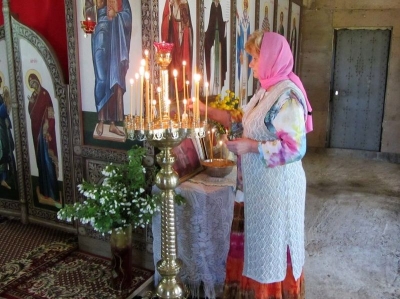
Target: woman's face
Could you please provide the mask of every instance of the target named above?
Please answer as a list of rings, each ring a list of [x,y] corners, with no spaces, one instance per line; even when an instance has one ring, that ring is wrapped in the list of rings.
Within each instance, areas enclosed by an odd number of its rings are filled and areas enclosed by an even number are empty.
[[[259,53],[253,50],[250,54],[252,57],[251,61],[249,65],[249,66],[253,71],[253,76],[258,79],[258,75],[259,59]]]

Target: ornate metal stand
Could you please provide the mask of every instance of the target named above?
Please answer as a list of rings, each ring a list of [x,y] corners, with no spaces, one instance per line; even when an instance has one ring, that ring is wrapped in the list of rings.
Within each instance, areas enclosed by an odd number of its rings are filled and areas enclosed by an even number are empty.
[[[185,285],[179,280],[178,276],[181,265],[181,261],[177,258],[176,243],[175,206],[174,202],[175,196],[174,190],[177,186],[179,181],[179,177],[172,167],[176,158],[172,155],[172,149],[177,146],[186,138],[190,136],[200,137],[204,137],[206,124],[201,124],[199,119],[194,119],[178,122],[172,119],[169,112],[168,85],[168,72],[167,68],[171,61],[171,56],[172,44],[159,43],[155,43],[156,51],[156,59],[161,68],[162,103],[158,118],[154,119],[147,110],[146,117],[129,115],[125,120],[125,125],[128,139],[141,141],[146,140],[153,146],[158,148],[162,151],[157,155],[157,161],[162,168],[156,176],[156,185],[161,191],[162,200],[161,211],[161,260],[157,262],[157,269],[162,278],[157,286],[155,295],[159,298],[171,298],[175,299],[186,298],[189,296],[189,292]]]
[[[128,138],[134,140],[146,140],[152,145],[162,150],[157,156],[157,161],[161,167],[161,169],[156,176],[156,185],[161,191],[162,200],[161,211],[161,259],[157,264],[158,271],[162,278],[159,283],[156,289],[156,295],[160,298],[188,298],[189,292],[185,285],[181,282],[177,276],[181,267],[181,261],[177,258],[176,241],[175,208],[174,202],[175,194],[174,190],[178,184],[179,178],[176,172],[172,168],[175,158],[172,153],[172,148],[179,145],[183,140],[193,134],[199,137],[204,136],[204,128],[166,128],[168,129],[128,130]]]
[[[157,162],[161,165],[161,169],[156,177],[156,185],[160,189],[163,200],[161,210],[161,259],[157,264],[157,268],[162,278],[157,287],[156,291],[156,295],[161,298],[187,298],[189,294],[188,290],[185,285],[178,280],[177,276],[181,267],[181,261],[177,259],[176,246],[175,206],[174,201],[175,194],[174,190],[178,183],[179,177],[172,168],[175,159],[171,151],[173,147],[179,145],[189,132],[189,130],[181,130],[175,134],[167,134],[166,138],[162,141],[158,142],[149,142],[162,150],[157,156]]]

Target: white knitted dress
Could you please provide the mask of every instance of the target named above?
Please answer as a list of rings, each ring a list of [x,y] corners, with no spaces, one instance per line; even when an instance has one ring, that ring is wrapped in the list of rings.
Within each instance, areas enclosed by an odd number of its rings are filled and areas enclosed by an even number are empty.
[[[245,254],[243,275],[262,283],[270,283],[284,280],[287,267],[287,248],[289,245],[292,262],[293,274],[296,280],[300,277],[304,263],[304,219],[306,180],[301,160],[299,161],[271,168],[265,165],[261,160],[260,154],[250,153],[242,155],[242,167],[245,209]],[[264,123],[265,115],[282,93],[289,88],[295,92],[306,107],[301,92],[291,81],[283,81],[267,92],[261,88],[244,108],[243,125],[244,129],[243,136],[260,141],[273,140],[277,138],[267,128]],[[285,101],[281,98],[277,101]]]

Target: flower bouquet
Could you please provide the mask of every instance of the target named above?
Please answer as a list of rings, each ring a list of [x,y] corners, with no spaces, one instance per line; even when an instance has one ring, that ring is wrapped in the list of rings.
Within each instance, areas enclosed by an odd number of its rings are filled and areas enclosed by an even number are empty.
[[[80,220],[82,224],[90,224],[97,231],[101,233],[110,233],[114,230],[121,230],[125,227],[132,225],[132,228],[143,227],[150,222],[154,213],[160,210],[158,195],[150,195],[145,192],[146,180],[145,173],[145,169],[142,164],[142,160],[145,154],[145,149],[139,146],[135,146],[127,152],[128,158],[128,162],[118,165],[111,163],[105,166],[102,172],[104,179],[99,185],[84,181],[78,185],[79,192],[86,197],[85,201],[67,205],[58,211],[58,219],[70,222],[75,219]]]
[[[61,220],[71,221],[75,219],[80,220],[82,224],[90,224],[97,231],[104,234],[110,233],[111,257],[111,267],[112,271],[111,278],[111,284],[114,289],[121,291],[130,287],[132,283],[132,228],[143,227],[151,221],[154,213],[160,210],[160,202],[159,195],[153,195],[147,194],[145,190],[146,182],[145,169],[142,164],[142,160],[145,155],[145,149],[139,146],[135,146],[127,152],[127,163],[117,165],[110,163],[104,167],[102,172],[104,178],[101,184],[95,184],[84,181],[78,185],[79,192],[86,197],[85,201],[67,205],[58,212],[57,216]]]
[[[211,120],[210,123],[215,127],[217,135],[227,134],[227,137],[231,139],[231,138],[240,137],[242,133],[242,129],[241,122],[243,114],[243,110],[239,106],[240,101],[238,97],[235,96],[235,93],[229,90],[226,90],[226,95],[222,98],[221,94],[217,95],[214,101],[210,103],[210,106],[216,108],[229,111],[232,120],[232,124],[231,128],[224,128],[222,124],[218,122]]]

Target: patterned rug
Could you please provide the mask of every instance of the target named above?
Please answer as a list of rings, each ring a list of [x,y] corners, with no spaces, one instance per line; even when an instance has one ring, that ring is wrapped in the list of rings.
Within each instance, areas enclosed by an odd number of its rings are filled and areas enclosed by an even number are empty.
[[[92,299],[121,299],[132,298],[143,289],[142,288],[151,282],[153,278],[154,271],[144,269],[137,267],[132,267],[133,279],[130,288],[121,292],[113,290],[110,285],[111,277],[111,260],[89,254],[78,250],[78,245],[75,237],[65,241],[58,241],[41,245],[18,258],[6,263],[0,267],[0,298],[15,299],[53,299],[57,298]]]
[[[30,224],[22,224],[19,219],[11,219],[0,216],[0,266],[1,266],[10,261],[15,259],[19,259],[25,254],[44,244],[48,244],[54,242],[64,242],[72,238],[76,238],[75,235],[55,229],[36,224],[28,223]]]

